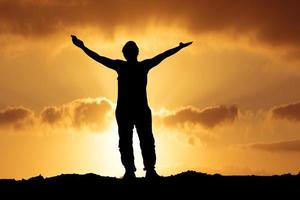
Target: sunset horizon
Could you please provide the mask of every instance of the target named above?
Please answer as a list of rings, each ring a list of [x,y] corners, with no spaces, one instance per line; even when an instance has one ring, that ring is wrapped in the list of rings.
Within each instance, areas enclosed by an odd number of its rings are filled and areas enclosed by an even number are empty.
[[[300,2],[293,0],[282,1],[192,0],[184,1],[132,1],[120,0],[104,1],[82,0],[40,0],[0,0],[0,95],[0,179],[8,178],[21,179],[41,175],[48,177],[64,174],[79,174],[94,173],[103,176],[121,177],[124,173],[118,147],[118,128],[115,116],[118,92],[118,74],[91,59],[72,44],[71,35],[75,35],[84,42],[85,46],[105,57],[124,60],[122,49],[127,41],[135,41],[139,49],[138,61],[149,59],[171,48],[180,46],[180,42],[194,42],[189,47],[163,61],[149,72],[147,89],[149,105],[151,109],[156,151],[156,170],[162,177],[190,170],[211,174],[234,175],[263,175],[298,174],[300,170],[300,68]],[[138,177],[144,177],[143,162],[138,138],[135,130],[133,144]]]

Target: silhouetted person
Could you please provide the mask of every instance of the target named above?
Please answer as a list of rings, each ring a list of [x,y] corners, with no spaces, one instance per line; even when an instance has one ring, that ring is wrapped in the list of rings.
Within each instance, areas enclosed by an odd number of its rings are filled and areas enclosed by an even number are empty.
[[[123,47],[122,51],[126,61],[120,60],[115,60],[102,56],[87,48],[82,41],[75,36],[72,35],[72,40],[74,44],[80,48],[90,57],[105,66],[114,70],[118,73],[118,97],[116,111],[115,113],[118,126],[119,138],[119,147],[122,163],[126,171],[123,178],[127,179],[134,178],[136,169],[134,162],[133,145],[132,147],[133,129],[135,125],[139,137],[141,150],[143,158],[144,170],[146,170],[146,178],[154,178],[158,176],[155,170],[156,157],[155,150],[155,143],[152,131],[152,120],[151,111],[148,105],[146,89],[147,83],[147,75],[150,69],[158,65],[161,61],[177,52],[183,48],[191,44],[193,42],[185,43],[181,43],[176,47],[166,51],[158,55],[153,58],[144,60],[139,62],[137,59],[139,52],[139,50],[135,42],[129,40]]]

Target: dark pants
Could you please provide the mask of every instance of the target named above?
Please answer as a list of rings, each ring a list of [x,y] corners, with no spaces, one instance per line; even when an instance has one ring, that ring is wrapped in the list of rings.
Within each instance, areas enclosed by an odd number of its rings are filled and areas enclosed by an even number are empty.
[[[139,139],[143,159],[144,170],[149,170],[154,169],[156,160],[155,149],[155,143],[152,131],[152,120],[151,111],[149,107],[147,107],[140,109],[116,108],[116,117],[118,126],[119,138],[119,148],[121,156],[121,161],[127,172],[128,171],[137,171],[134,163],[133,144],[132,140],[133,138],[133,129],[135,125]]]

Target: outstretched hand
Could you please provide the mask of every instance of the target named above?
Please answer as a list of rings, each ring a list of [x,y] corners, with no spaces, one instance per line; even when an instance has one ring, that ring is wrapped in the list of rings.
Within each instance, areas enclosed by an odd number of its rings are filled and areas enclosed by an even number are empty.
[[[82,40],[78,39],[75,35],[71,35],[73,44],[80,48],[84,47],[84,44]]]
[[[194,42],[188,42],[186,43],[180,42],[179,47],[183,48],[188,46],[192,44]]]

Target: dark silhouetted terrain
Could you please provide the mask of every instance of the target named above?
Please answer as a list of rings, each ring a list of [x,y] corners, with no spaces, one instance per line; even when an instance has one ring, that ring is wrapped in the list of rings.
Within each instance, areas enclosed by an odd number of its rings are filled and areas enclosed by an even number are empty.
[[[289,174],[277,176],[231,176],[211,175],[190,171],[172,176],[163,177],[158,180],[152,181],[141,178],[129,182],[124,180],[110,177],[103,177],[98,175],[92,174],[79,175],[75,174],[68,174],[47,178],[40,176],[34,177],[27,180],[22,180],[6,179],[0,180],[0,197],[10,197],[4,199],[10,199],[16,196],[36,198],[38,199],[68,197],[84,197],[88,199],[107,199],[121,196],[126,199],[133,198],[145,199],[154,198],[160,199],[162,197],[168,198],[175,197],[182,197],[188,199],[207,199],[211,197],[235,198],[240,199],[255,198],[260,199],[260,197],[284,197],[286,200],[291,198],[295,199],[299,198],[300,186],[300,173],[297,175],[291,175]]]

